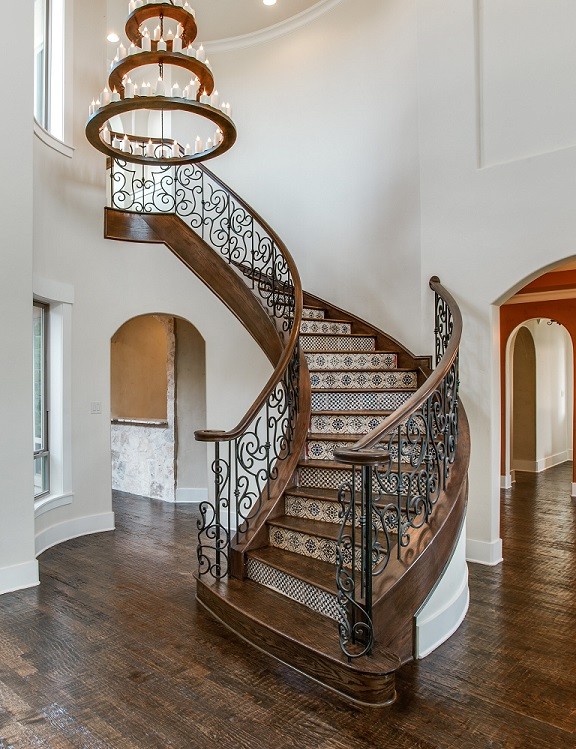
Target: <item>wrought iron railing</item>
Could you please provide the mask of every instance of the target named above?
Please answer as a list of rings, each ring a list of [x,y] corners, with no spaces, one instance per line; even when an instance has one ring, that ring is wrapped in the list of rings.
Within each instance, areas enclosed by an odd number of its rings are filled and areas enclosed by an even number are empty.
[[[197,164],[178,166],[144,166],[114,159],[110,168],[111,207],[142,214],[173,213],[181,218],[232,267],[258,299],[274,324],[282,345],[272,376],[238,425],[228,432],[208,431],[196,432],[197,439],[215,444],[213,498],[201,504],[198,537],[199,574],[222,578],[231,572],[231,550],[247,537],[253,520],[271,496],[281,463],[291,456],[299,405],[300,356],[298,339],[302,310],[302,289],[297,269],[287,249],[278,236],[258,214],[203,165]]]
[[[435,294],[435,347],[436,369],[416,393],[377,428],[358,441],[352,448],[335,452],[336,459],[352,465],[350,479],[339,490],[341,526],[337,543],[337,588],[341,619],[339,625],[340,644],[345,655],[352,659],[371,653],[374,640],[373,591],[375,580],[383,575],[394,555],[408,564],[418,552],[411,548],[411,534],[428,523],[447,486],[451,466],[455,460],[458,441],[459,348],[462,326],[461,313],[455,301],[434,276],[429,283]]]

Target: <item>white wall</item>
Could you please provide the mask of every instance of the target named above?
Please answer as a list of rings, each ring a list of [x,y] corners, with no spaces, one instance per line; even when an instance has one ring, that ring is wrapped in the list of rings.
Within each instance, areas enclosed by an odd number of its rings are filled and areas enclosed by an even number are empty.
[[[525,325],[531,332],[534,339],[536,354],[536,402],[537,406],[536,421],[536,465],[533,470],[541,471],[572,458],[572,415],[569,405],[572,400],[572,346],[570,336],[563,326],[555,324],[549,325],[546,319],[528,321]]]
[[[266,45],[210,55],[220,92],[233,103],[240,135],[236,147],[213,165],[278,230],[299,263],[305,287],[381,325],[420,354],[431,351],[432,302],[426,283],[436,273],[461,303],[465,324],[461,372],[462,394],[472,428],[472,458],[468,523],[469,557],[493,564],[499,560],[499,377],[496,304],[542,268],[576,253],[576,214],[573,209],[573,176],[576,172],[571,96],[573,79],[565,30],[576,25],[576,6],[565,1],[547,5],[543,23],[541,2],[516,0],[347,0],[306,27]],[[106,242],[101,238],[105,181],[104,158],[86,144],[83,131],[87,104],[102,87],[105,64],[106,0],[76,3],[74,34],[73,139],[77,150],[72,161],[35,141],[34,271],[37,276],[73,286],[71,409],[74,502],[37,518],[37,532],[84,517],[103,517],[110,511],[109,398],[109,340],[116,328],[134,315],[163,312],[191,320],[207,343],[207,426],[231,427],[270,371],[256,346],[224,308],[161,247]],[[10,280],[4,299],[14,324],[2,332],[17,364],[8,370],[9,414],[16,427],[6,448],[15,477],[2,476],[1,501],[7,505],[9,543],[0,545],[4,565],[30,560],[31,510],[24,500],[29,409],[26,373],[29,369],[27,344],[23,344],[30,296],[30,165],[29,104],[20,78],[5,141],[16,144],[6,155],[18,179],[2,203],[11,207],[5,259]],[[27,51],[20,43],[11,52],[31,84]],[[31,12],[19,8],[20,29],[30,28]],[[89,414],[92,401],[102,402],[102,415]],[[238,387],[231,392],[229,372],[234,371]]]
[[[419,257],[420,242],[416,20],[416,0],[346,0],[298,31],[257,46],[224,52],[209,52],[220,94],[232,103],[239,136],[235,147],[213,166],[277,230],[297,262],[305,288],[376,323],[420,353],[420,318]]]
[[[72,502],[36,518],[36,533],[44,540],[39,548],[74,533],[111,528],[110,397],[110,337],[127,320],[140,314],[161,313],[179,316],[192,322],[206,341],[207,393],[207,428],[232,429],[269,376],[270,367],[257,345],[214,295],[164,247],[107,241],[102,237],[103,211],[106,200],[105,158],[89,146],[83,134],[88,105],[96,92],[102,89],[105,56],[106,0],[90,0],[74,13],[75,58],[73,96],[73,141],[76,150],[71,160],[36,139],[34,146],[34,275],[67,284],[75,291],[72,313],[71,413],[72,433]],[[23,304],[28,311],[31,295],[30,279]],[[101,414],[91,414],[91,403],[101,402]],[[25,219],[30,222],[30,191]],[[22,377],[29,402],[28,377]],[[30,522],[24,533],[31,537]],[[26,128],[31,119],[26,109]]]
[[[500,559],[499,524],[499,378],[497,308],[493,308],[540,269],[576,253],[576,214],[574,210],[575,136],[566,139],[567,121],[560,128],[555,113],[569,106],[561,101],[572,96],[573,78],[566,46],[555,43],[576,23],[576,5],[566,2],[544,4],[519,0],[419,0],[418,5],[418,32],[422,222],[422,287],[432,273],[436,272],[461,303],[464,316],[461,381],[463,400],[471,422],[472,448],[468,526],[470,556],[491,563]],[[536,102],[507,95],[517,85],[537,98]],[[545,110],[535,125],[529,114],[536,106]],[[500,123],[506,118],[507,130],[498,136]],[[542,63],[541,51],[546,50],[546,65]],[[546,22],[541,22],[544,5]]]
[[[0,204],[2,208],[2,245],[0,255],[0,310],[2,318],[0,329],[0,349],[3,355],[0,370],[0,412],[2,416],[2,428],[0,432],[0,452],[2,469],[0,473],[0,593],[36,584],[38,580],[37,565],[34,558],[34,522],[32,462],[32,337],[32,185],[33,41],[32,37],[33,3],[18,3],[11,11],[11,21],[17,29],[30,29],[30,34],[8,34],[0,46],[0,60],[5,71],[17,70],[19,74],[6,76],[4,93],[4,115],[0,120],[0,137],[3,144],[3,162],[4,178],[0,183]]]

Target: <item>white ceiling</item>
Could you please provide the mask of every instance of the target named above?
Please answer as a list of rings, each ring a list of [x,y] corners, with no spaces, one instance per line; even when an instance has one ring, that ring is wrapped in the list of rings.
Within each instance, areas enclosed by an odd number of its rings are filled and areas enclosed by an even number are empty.
[[[319,0],[278,0],[275,6],[265,6],[261,0],[188,0],[196,12],[196,18],[199,32],[198,41],[208,41],[233,37],[258,31],[284,21],[318,4]],[[108,31],[114,30],[122,36],[127,14],[128,0],[108,0],[109,20]]]

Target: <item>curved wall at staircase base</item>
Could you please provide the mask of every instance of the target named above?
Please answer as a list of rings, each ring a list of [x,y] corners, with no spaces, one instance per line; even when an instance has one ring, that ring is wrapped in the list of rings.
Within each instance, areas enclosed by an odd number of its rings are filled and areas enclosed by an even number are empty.
[[[466,524],[464,520],[457,545],[451,559],[442,576],[415,618],[415,657],[420,659],[426,657],[450,637],[458,628],[462,622],[467,612],[469,603],[468,570],[466,562]]]
[[[106,512],[90,516],[85,516],[70,520],[66,520],[52,525],[37,533],[35,538],[36,550],[36,555],[38,556],[48,549],[63,542],[86,535],[110,531],[115,529],[114,512]]]

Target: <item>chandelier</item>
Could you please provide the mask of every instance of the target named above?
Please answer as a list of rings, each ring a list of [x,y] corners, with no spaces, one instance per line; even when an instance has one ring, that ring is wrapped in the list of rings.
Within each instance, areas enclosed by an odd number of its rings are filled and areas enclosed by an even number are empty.
[[[210,64],[203,46],[193,46],[197,35],[195,12],[185,0],[172,0],[164,2],[148,2],[141,0],[130,0],[125,30],[129,46],[121,42],[111,66],[107,85],[90,106],[86,130],[87,139],[97,149],[108,156],[139,164],[166,164],[175,165],[208,160],[229,150],[236,140],[236,129],[231,117],[231,104],[220,101]],[[185,131],[186,138],[174,137],[176,120],[183,114],[198,116],[202,134],[193,132],[178,119],[179,135]],[[188,84],[182,87],[177,82],[171,83],[173,70],[184,71],[191,76]],[[144,135],[128,132],[136,127],[136,122],[145,131]],[[143,78],[157,69],[157,74],[150,81]]]

